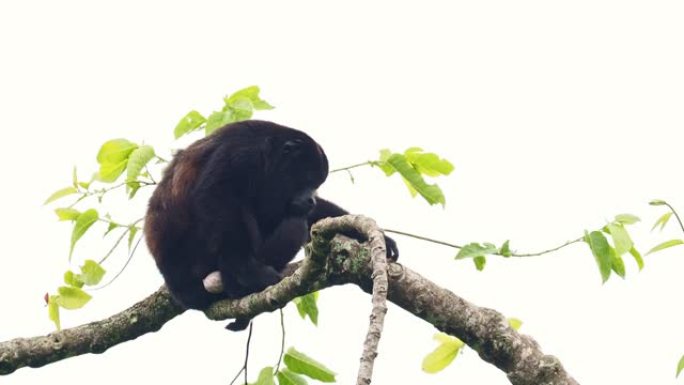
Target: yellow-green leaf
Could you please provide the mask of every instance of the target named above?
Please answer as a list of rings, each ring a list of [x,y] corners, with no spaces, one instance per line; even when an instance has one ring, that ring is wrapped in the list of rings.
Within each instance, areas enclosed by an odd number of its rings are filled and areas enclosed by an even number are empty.
[[[584,240],[589,246],[600,270],[602,281],[605,282],[609,279],[612,268],[612,260],[611,255],[614,251],[603,234],[598,231],[593,231],[590,233],[585,232]]]
[[[612,250],[611,255],[611,269],[619,276],[624,279],[626,275],[626,271],[625,267],[624,262],[621,256],[618,256],[616,252]]]
[[[616,253],[618,257],[629,251],[633,246],[633,242],[631,238],[626,230],[622,224],[616,223],[611,223],[607,225],[610,234],[612,238]]]
[[[387,163],[397,170],[406,181],[431,205],[439,203],[445,206],[445,198],[439,186],[426,183],[421,174],[416,169],[412,167],[403,155],[399,154],[393,154],[388,158]]]
[[[622,214],[620,214],[615,217],[615,221],[619,223],[624,225],[628,225],[633,224],[640,221],[640,220],[641,219],[634,215],[626,213]]]
[[[256,110],[266,110],[275,108],[268,103],[259,97],[260,89],[258,86],[251,86],[237,91],[230,96],[224,99],[225,104],[229,106],[234,107],[240,103],[244,103],[244,100],[249,101],[252,107]]]
[[[293,348],[289,348],[283,357],[283,361],[292,372],[298,373],[323,382],[335,382],[335,373],[319,362]]]
[[[188,113],[179,121],[174,130],[174,135],[176,139],[188,133],[196,130],[201,127],[201,125],[205,123],[208,120],[196,110],[193,110]]]
[[[117,163],[105,163],[101,164],[99,171],[96,175],[96,179],[102,182],[107,183],[112,183],[116,181],[126,168],[128,160],[124,160]]]
[[[136,181],[141,172],[145,166],[150,160],[154,158],[155,154],[154,150],[151,146],[147,145],[143,145],[134,150],[130,155],[128,159],[127,166],[127,176],[126,181],[131,182]]]
[[[510,327],[515,330],[519,330],[523,323],[524,322],[516,318],[508,318],[507,320]]]
[[[638,266],[639,270],[642,270],[644,266],[644,262],[642,257],[640,253],[635,249],[637,248],[632,247],[629,251],[635,260]]]
[[[70,286],[62,286],[57,289],[59,294],[60,295],[56,296],[56,301],[58,305],[66,309],[72,310],[82,308],[92,297],[81,289],[76,287]]]
[[[664,214],[656,221],[651,230],[652,232],[656,227],[660,226],[660,231],[662,231],[668,222],[671,217],[673,213],[672,211],[669,211]]]
[[[259,374],[257,380],[253,385],[275,385],[275,383],[273,373],[273,368],[269,366],[262,369]]]
[[[222,127],[228,124],[236,121],[232,110],[227,110],[225,111],[216,111],[211,114],[208,118],[205,127],[205,135],[209,135],[213,133],[217,129]]]
[[[64,281],[67,285],[72,286],[79,288],[83,287],[84,283],[81,279],[80,275],[74,273],[70,270],[69,270],[67,271],[66,271],[63,277]]]
[[[70,260],[73,253],[74,247],[76,243],[85,233],[99,218],[98,212],[94,209],[89,209],[81,214],[77,219],[74,226],[72,233],[71,239],[71,243],[69,255]]]
[[[671,239],[673,240],[666,241],[654,247],[646,253],[646,255],[672,247],[684,244],[684,240],[680,239]]]
[[[443,333],[438,333],[433,338],[441,343],[433,352],[432,352],[427,355],[422,362],[422,370],[428,373],[436,373],[442,370],[452,362],[455,358],[464,344],[460,339]]]
[[[139,229],[138,228],[134,226],[130,226],[129,228],[128,245],[128,249],[129,253],[130,253],[133,242],[137,233]]]
[[[97,158],[98,163],[103,164],[107,163],[110,164],[115,164],[128,159],[129,155],[138,147],[138,145],[125,139],[121,138],[107,141],[101,147],[98,153]]]
[[[440,158],[436,153],[425,153],[420,147],[413,147],[406,150],[404,154],[409,163],[419,172],[422,174],[434,177],[442,175],[449,175],[454,169],[454,167],[448,160]]]
[[[45,204],[51,203],[52,202],[56,200],[69,195],[74,194],[78,192],[77,188],[73,187],[74,186],[70,186],[61,189],[55,192],[48,197],[44,203]]]
[[[58,208],[54,210],[60,221],[72,220],[77,220],[81,213],[77,210],[72,208]]]
[[[105,275],[106,271],[100,264],[93,260],[85,260],[84,265],[80,266],[81,272],[79,279],[84,283],[90,286],[97,285]]]
[[[318,314],[317,301],[319,293],[318,291],[303,296],[297,297],[293,300],[297,308],[299,315],[304,319],[308,315],[313,324],[317,326]]]
[[[684,356],[682,356],[679,361],[677,366],[676,377],[678,377],[683,369],[684,369]]]
[[[58,295],[50,295],[48,301],[48,311],[49,319],[54,322],[57,330],[61,330],[60,316],[59,311],[59,306],[57,302]]]
[[[277,375],[279,383],[279,385],[307,385],[306,380],[301,376],[291,371],[286,368],[279,370]]]
[[[667,202],[663,201],[665,200],[660,200],[656,199],[649,202],[650,205],[655,206],[667,205]]]

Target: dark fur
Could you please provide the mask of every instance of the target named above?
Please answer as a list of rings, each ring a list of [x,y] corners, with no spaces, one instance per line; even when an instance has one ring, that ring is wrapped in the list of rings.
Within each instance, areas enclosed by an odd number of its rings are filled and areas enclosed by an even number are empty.
[[[259,291],[281,279],[281,271],[294,257],[303,244],[307,242],[310,226],[320,219],[348,214],[341,207],[313,195],[328,175],[328,161],[321,147],[303,132],[265,121],[246,121],[231,124],[196,142],[177,154],[166,170],[149,203],[145,227],[147,244],[171,292],[180,303],[189,308],[203,309],[216,300],[224,298],[236,298]],[[210,294],[204,289],[203,280],[210,272],[220,271],[224,289],[223,294]],[[395,259],[398,254],[395,242],[387,237],[388,256]]]

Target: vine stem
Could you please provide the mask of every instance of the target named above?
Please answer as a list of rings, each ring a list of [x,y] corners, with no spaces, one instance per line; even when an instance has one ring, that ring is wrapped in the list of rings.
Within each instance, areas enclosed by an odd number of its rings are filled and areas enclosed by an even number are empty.
[[[364,166],[371,165],[374,163],[371,161],[366,161],[364,162],[345,167],[336,169],[329,171],[329,173],[331,173],[343,171],[347,171],[354,168],[362,167]]]
[[[281,364],[284,353],[285,343],[285,337],[286,335],[284,321],[284,316],[283,309],[281,308],[279,309],[280,315],[280,322],[282,334],[281,341],[281,348],[279,358],[274,370],[273,374],[276,375],[279,370],[279,368]]]
[[[462,250],[463,246],[458,245],[422,236],[395,230],[385,228],[383,231],[387,232],[401,235],[449,247]],[[513,253],[509,256],[516,257],[532,257],[539,256],[553,252],[559,250],[572,244],[581,242],[583,240],[583,236],[574,240],[568,241],[561,245],[550,249],[538,252],[532,253]],[[494,255],[504,256],[499,253],[494,253]],[[684,232],[684,226],[683,229]]]
[[[664,202],[667,207],[672,211],[679,224],[681,229],[682,229],[682,232],[684,232],[684,224],[676,211],[669,203],[665,202]]]
[[[526,253],[524,254],[512,253],[511,256],[516,257],[531,257],[540,256],[544,254],[550,253],[561,249],[572,244],[578,243],[583,241],[584,237],[579,237],[579,238],[569,241],[557,247],[535,253]]]

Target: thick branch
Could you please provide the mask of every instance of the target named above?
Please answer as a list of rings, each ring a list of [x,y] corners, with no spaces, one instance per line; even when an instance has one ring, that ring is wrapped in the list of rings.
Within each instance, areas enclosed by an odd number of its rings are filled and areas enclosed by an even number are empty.
[[[0,343],[0,375],[11,373],[22,367],[38,367],[67,358],[87,353],[101,353],[113,346],[136,338],[147,333],[157,331],[167,322],[185,310],[173,300],[167,289],[163,286],[159,290],[140,302],[125,310],[106,319],[55,332],[48,335],[29,338],[20,338]]]
[[[513,385],[572,385],[577,384],[565,371],[559,361],[553,356],[544,355],[534,340],[511,329],[502,315],[494,310],[477,307],[400,264],[389,264],[389,300],[447,333],[462,339],[484,359],[505,372]],[[167,321],[184,311],[172,300],[166,289],[162,288],[149,297],[130,308],[107,319],[42,336],[25,339],[21,338],[0,343],[0,374],[8,374],[24,366],[37,367],[66,358],[86,353],[100,353],[117,344],[157,330]],[[330,241],[317,232],[307,247],[307,256],[292,275],[264,291],[241,299],[216,302],[206,313],[211,319],[243,318],[278,309],[295,297],[330,286],[348,283],[356,284],[369,293],[372,289],[372,284],[369,246],[343,236],[337,236]],[[350,220],[336,218],[320,224],[339,228],[338,220]]]

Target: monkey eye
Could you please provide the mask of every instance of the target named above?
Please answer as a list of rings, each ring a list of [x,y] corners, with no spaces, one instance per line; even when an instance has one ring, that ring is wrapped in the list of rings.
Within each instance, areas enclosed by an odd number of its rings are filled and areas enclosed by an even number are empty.
[[[283,145],[283,153],[287,154],[293,152],[298,148],[300,147],[304,140],[300,139],[293,139],[286,141]]]

